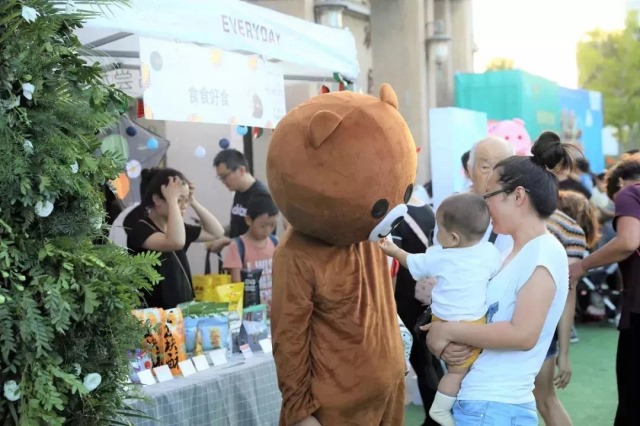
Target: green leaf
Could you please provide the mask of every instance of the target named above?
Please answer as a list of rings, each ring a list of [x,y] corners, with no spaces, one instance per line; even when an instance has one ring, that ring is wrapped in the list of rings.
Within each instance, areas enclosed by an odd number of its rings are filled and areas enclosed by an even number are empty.
[[[99,302],[97,293],[89,286],[85,286],[83,289],[84,293],[84,314],[89,315],[94,313],[94,309],[100,306],[100,302]]]

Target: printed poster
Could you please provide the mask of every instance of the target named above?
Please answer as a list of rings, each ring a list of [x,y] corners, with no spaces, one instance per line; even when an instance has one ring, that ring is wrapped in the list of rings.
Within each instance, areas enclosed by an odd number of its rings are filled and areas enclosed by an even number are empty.
[[[248,126],[273,129],[286,112],[284,93],[284,77],[281,68],[276,64],[264,60],[256,55],[245,55],[224,51],[217,48],[141,37],[140,42],[141,77],[144,94],[145,118],[157,120],[184,121]]]

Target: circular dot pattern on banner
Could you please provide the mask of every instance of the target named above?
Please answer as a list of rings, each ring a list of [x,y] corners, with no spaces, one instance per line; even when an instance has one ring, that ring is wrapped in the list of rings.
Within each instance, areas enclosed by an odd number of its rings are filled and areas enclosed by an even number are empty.
[[[128,160],[129,156],[129,145],[127,139],[120,135],[110,135],[103,139],[101,146],[101,150],[104,154],[109,153],[121,156]]]
[[[229,139],[223,138],[221,140],[220,138],[219,144],[220,148],[224,149],[228,149],[230,145]]]
[[[219,49],[213,49],[211,52],[210,56],[210,60],[212,64],[216,65],[220,63],[222,58],[222,51]]]
[[[204,158],[206,155],[206,151],[204,147],[200,146],[198,146],[195,150],[195,152],[194,153],[197,158]]]
[[[248,128],[245,126],[237,126],[236,129],[236,133],[239,135],[243,136],[247,134],[248,132]]]
[[[130,181],[125,173],[121,173],[113,182],[113,185],[116,191],[118,199],[125,199],[128,194],[130,190]]]
[[[54,206],[52,202],[48,201],[43,202],[39,200],[36,204],[34,209],[37,215],[41,217],[47,217],[52,213]]]
[[[258,58],[255,56],[250,56],[248,59],[248,66],[251,71],[253,71],[257,70],[258,66]]]
[[[126,130],[126,134],[131,137],[135,136],[137,133],[137,129],[133,126],[128,126]]]
[[[136,160],[130,160],[126,165],[126,172],[128,177],[132,179],[139,177],[141,173],[142,167],[140,162]]]
[[[147,142],[147,148],[153,150],[158,149],[159,145],[159,144],[158,140],[154,138],[150,138]]]
[[[156,51],[155,51],[151,53],[150,57],[150,61],[152,68],[156,71],[160,71],[163,67],[163,59],[160,53]]]

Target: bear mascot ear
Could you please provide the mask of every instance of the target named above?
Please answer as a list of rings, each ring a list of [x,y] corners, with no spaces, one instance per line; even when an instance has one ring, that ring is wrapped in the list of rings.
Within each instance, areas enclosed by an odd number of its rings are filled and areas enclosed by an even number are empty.
[[[384,102],[390,105],[397,110],[398,108],[398,99],[396,94],[392,87],[388,83],[383,83],[380,88],[380,99]]]
[[[322,143],[328,139],[342,121],[342,117],[334,112],[326,110],[322,110],[314,114],[309,124],[310,130],[310,137],[312,146],[317,149],[322,145]]]

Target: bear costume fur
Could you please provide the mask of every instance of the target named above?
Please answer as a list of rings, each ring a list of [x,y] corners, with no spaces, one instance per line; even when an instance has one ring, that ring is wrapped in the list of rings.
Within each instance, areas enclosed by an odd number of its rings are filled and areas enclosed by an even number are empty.
[[[325,426],[344,425],[403,425],[405,365],[391,277],[387,258],[377,245],[403,218],[413,187],[417,162],[415,145],[407,124],[397,110],[398,100],[391,86],[382,84],[379,98],[350,92],[327,93],[313,98],[294,109],[281,120],[273,134],[268,153],[267,172],[269,186],[276,203],[291,226],[278,247],[273,260],[273,289],[271,319],[273,351],[282,398],[280,425],[289,426],[305,420]]]

